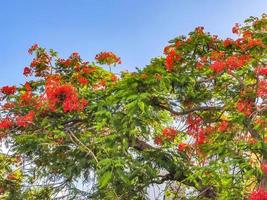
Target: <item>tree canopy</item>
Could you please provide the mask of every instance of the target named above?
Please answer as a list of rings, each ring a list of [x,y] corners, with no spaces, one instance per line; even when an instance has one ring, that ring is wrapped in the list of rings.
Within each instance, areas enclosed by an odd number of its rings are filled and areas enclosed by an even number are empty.
[[[19,86],[1,86],[0,139],[9,151],[3,151],[0,155],[0,197],[8,199],[149,199],[148,188],[155,185],[160,185],[165,197],[171,199],[259,199],[267,199],[267,67],[266,63],[267,27],[267,18],[264,13],[261,18],[251,17],[246,20],[243,25],[236,24],[231,31],[237,36],[233,39],[222,39],[205,31],[203,27],[198,27],[186,36],[180,36],[171,40],[164,50],[164,56],[153,58],[147,66],[134,72],[113,73],[111,68],[121,63],[120,58],[111,52],[102,52],[97,55],[94,62],[83,61],[77,52],[65,59],[60,58],[57,52],[40,47],[36,43],[28,51],[34,58],[29,67],[25,67],[23,73],[30,80]],[[99,65],[110,66],[107,71]],[[80,188],[81,183],[87,185],[85,189]]]

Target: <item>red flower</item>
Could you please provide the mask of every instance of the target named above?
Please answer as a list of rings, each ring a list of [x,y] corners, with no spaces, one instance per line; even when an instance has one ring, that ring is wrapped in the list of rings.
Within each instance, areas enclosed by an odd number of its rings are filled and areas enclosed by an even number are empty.
[[[260,97],[265,97],[267,94],[267,80],[260,80],[258,84],[257,96]]]
[[[104,80],[102,80],[99,82],[100,86],[105,87],[106,85],[106,81]]]
[[[267,67],[263,68],[257,68],[255,69],[255,73],[259,74],[260,75],[266,75],[267,77]]]
[[[165,55],[166,53],[166,55],[169,54],[173,47],[171,46],[166,46],[163,51]]]
[[[236,108],[237,106],[237,110],[247,116],[249,116],[253,111],[253,107],[252,102],[248,101],[240,100],[237,102]]]
[[[87,100],[83,98],[80,100],[80,102],[83,110],[84,108],[85,110],[85,108],[88,104]]]
[[[96,90],[101,90],[105,89],[106,83],[106,81],[104,80],[102,80],[97,83],[93,85],[93,89]]]
[[[244,59],[239,59],[237,56],[233,55],[234,56],[229,56],[226,60],[226,64],[229,69],[236,69],[242,67],[244,64]]]
[[[196,116],[194,116],[190,114],[187,119],[186,123],[188,124],[188,133],[190,134],[194,134],[199,132],[201,124],[203,121],[200,117]]]
[[[6,118],[1,121],[0,122],[0,129],[6,129],[10,128],[13,124],[13,122],[8,118]]]
[[[176,43],[176,47],[179,48],[181,45],[182,44],[181,41],[178,40]]]
[[[258,190],[251,193],[249,199],[250,200],[267,200],[267,192],[263,189],[265,188],[259,188]]]
[[[164,128],[162,131],[163,137],[164,135],[167,139],[172,140],[176,137],[177,133],[177,131],[175,129],[171,128]]]
[[[222,59],[223,57],[224,59],[225,53],[221,51],[212,51],[210,55],[210,60],[214,61],[218,61]]]
[[[15,105],[12,101],[12,103],[8,102],[6,103],[2,106],[3,111],[4,110],[9,110],[15,107]]]
[[[94,71],[92,67],[84,66],[86,67],[82,68],[82,72],[85,74],[89,74],[93,71]]]
[[[196,139],[196,144],[199,145],[203,144],[205,141],[205,131],[202,129],[201,128]]]
[[[73,58],[78,58],[79,56],[80,55],[76,52],[73,52],[72,55]]]
[[[247,39],[252,37],[252,32],[248,30],[247,30],[243,32],[243,37]]]
[[[30,67],[33,67],[31,68],[35,67],[41,63],[35,59],[33,59],[30,65]]]
[[[50,104],[50,108],[54,108],[57,104],[61,104],[63,107],[64,112],[70,111],[77,110],[79,106],[78,105],[78,97],[75,88],[71,85],[66,84],[62,85],[47,85],[46,88],[46,93]]]
[[[19,126],[26,127],[33,122],[35,116],[35,112],[32,110],[30,111],[29,111],[27,115],[23,116],[18,116],[16,119],[18,127]]]
[[[14,86],[5,86],[1,88],[1,91],[3,94],[10,95],[14,94],[16,91],[16,87]]]
[[[33,44],[32,46],[28,51],[29,54],[32,54],[35,50],[39,48],[38,44]]]
[[[24,86],[27,92],[28,91],[32,91],[31,84],[30,86],[29,82],[26,82],[24,85]]]
[[[248,41],[248,46],[251,48],[255,46],[264,47],[263,42],[262,44],[262,40],[258,39],[252,39]]]
[[[185,149],[188,145],[189,144],[181,143],[178,145],[178,150],[181,152],[185,150]]]
[[[229,47],[227,46],[234,45],[235,44],[234,40],[233,40],[229,38],[228,38],[224,40],[223,43],[224,47]]]
[[[161,145],[163,140],[161,136],[156,136],[154,140],[155,144],[160,145]]]
[[[27,76],[31,73],[31,69],[29,67],[25,67],[23,73],[23,75]]]
[[[234,34],[238,34],[239,32],[239,26],[240,26],[237,22],[232,29],[232,31]]]
[[[21,98],[19,99],[21,103],[32,103],[32,99],[33,95],[31,91],[28,91],[19,97]]]
[[[205,65],[200,62],[197,62],[196,64],[196,68],[199,69],[203,68],[204,66]]]
[[[52,111],[56,111],[56,106],[62,106],[64,112],[74,111],[76,110],[80,110],[84,108],[84,101],[82,101],[78,98],[78,94],[76,90],[72,85],[68,84],[62,84],[57,80],[51,79],[47,80],[47,81],[45,89],[48,101],[49,107]]]
[[[181,56],[176,54],[175,50],[173,48],[168,54],[166,57],[165,63],[165,67],[167,71],[171,71],[173,67],[174,61],[179,61],[181,60]]]
[[[88,80],[84,77],[82,77],[82,76],[78,78],[78,82],[82,85],[87,85],[88,84]]]
[[[71,64],[71,59],[65,59],[67,60],[63,59],[58,59],[57,61],[59,65],[63,65],[65,67],[69,67]]]
[[[224,132],[228,127],[228,122],[226,121],[222,121],[219,126],[218,130],[221,132]]]
[[[173,61],[174,63],[173,58],[173,57],[170,53],[166,58],[166,62],[165,66],[167,71],[171,71],[173,66]]]
[[[95,58],[99,64],[105,64],[109,65],[114,64],[114,65],[117,64],[121,64],[121,62],[120,58],[113,53],[111,52],[101,52],[95,56]]]
[[[118,77],[114,74],[112,74],[111,79],[112,82],[116,82],[118,79]]]
[[[218,73],[224,70],[225,68],[225,63],[224,63],[220,61],[216,61],[211,65],[210,66],[210,70],[211,68],[214,72]]]
[[[238,47],[242,49],[240,50],[245,50],[246,48],[246,40],[243,38],[238,38],[238,40],[237,38],[235,42]]]

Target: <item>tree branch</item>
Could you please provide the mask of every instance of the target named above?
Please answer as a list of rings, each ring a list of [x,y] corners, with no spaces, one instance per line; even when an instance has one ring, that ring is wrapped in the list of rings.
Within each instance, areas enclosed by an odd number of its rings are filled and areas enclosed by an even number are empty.
[[[152,183],[156,183],[160,184],[164,182],[169,180],[173,181],[177,181],[186,185],[189,186],[196,188],[197,190],[201,192],[201,196],[207,197],[212,199],[216,199],[216,195],[215,190],[212,186],[203,186],[202,181],[199,179],[196,180],[196,182],[189,181],[186,172],[186,170],[182,169],[183,165],[177,165],[173,159],[172,160],[172,156],[165,152],[163,152],[149,144],[144,141],[143,141],[138,138],[136,138],[134,142],[130,145],[137,150],[140,151],[148,153],[153,161],[162,168],[163,168],[168,171],[168,174],[165,176],[160,180],[156,181],[152,181]],[[156,162],[159,161],[160,159],[160,162]],[[189,174],[190,172],[187,171]]]
[[[209,111],[222,110],[223,108],[224,107],[216,106],[204,106],[200,107],[202,106],[197,107],[182,111],[179,112],[175,111],[169,107],[168,107],[164,105],[161,104],[157,105],[157,106],[164,109],[177,116],[185,115],[193,112],[200,111]]]

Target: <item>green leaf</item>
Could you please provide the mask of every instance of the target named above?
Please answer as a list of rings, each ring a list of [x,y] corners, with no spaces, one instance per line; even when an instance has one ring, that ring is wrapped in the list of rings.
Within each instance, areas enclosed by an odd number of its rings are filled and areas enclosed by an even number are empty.
[[[126,176],[124,172],[120,169],[117,169],[116,171],[118,175],[118,176],[124,183],[129,184],[130,184],[130,180],[129,180],[128,176]]]
[[[144,102],[140,101],[139,100],[138,105],[139,107],[142,112],[146,111],[145,110],[145,106]]]
[[[111,180],[112,178],[112,172],[110,171],[108,171],[104,173],[101,177],[99,181],[100,188],[105,188]]]

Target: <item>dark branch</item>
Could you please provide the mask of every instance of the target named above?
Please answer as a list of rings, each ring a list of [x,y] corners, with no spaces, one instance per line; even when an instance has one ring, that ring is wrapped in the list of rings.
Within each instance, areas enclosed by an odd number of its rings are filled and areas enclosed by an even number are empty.
[[[200,107],[202,106],[197,107],[182,111],[178,112],[179,111],[175,111],[169,107],[168,107],[164,105],[161,104],[157,105],[157,106],[166,110],[175,115],[179,116],[188,114],[193,112],[200,111],[218,111],[223,109],[223,107],[217,106],[204,106]]]

